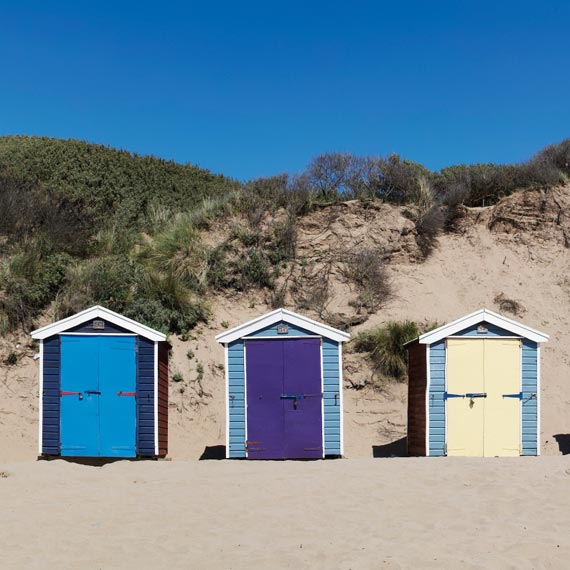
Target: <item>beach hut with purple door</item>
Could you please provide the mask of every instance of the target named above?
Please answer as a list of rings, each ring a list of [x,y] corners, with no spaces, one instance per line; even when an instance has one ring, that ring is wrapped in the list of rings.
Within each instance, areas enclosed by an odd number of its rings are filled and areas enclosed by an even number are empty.
[[[254,459],[314,459],[343,456],[342,411],[342,343],[350,338],[349,334],[285,309],[278,309],[218,335],[215,339],[225,347],[226,391],[226,418],[227,424],[226,457]]]

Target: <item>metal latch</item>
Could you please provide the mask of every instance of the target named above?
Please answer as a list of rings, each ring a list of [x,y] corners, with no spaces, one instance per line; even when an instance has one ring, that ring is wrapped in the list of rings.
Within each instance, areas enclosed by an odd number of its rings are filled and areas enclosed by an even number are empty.
[[[295,411],[296,410],[298,406],[298,401],[304,397],[304,395],[302,394],[281,394],[281,399],[290,399],[294,400],[293,404],[294,406]]]
[[[444,393],[444,400],[446,400],[452,398],[465,398],[465,395],[463,394],[456,394],[445,392]]]
[[[516,398],[520,400],[522,400],[523,396],[523,392],[518,392],[520,393],[508,394],[503,394],[502,397],[505,398]]]
[[[485,398],[487,397],[487,393],[466,393],[465,396],[466,397],[471,399],[476,398]]]
[[[60,396],[77,395],[79,400],[82,400],[83,398],[83,394],[82,392],[68,391],[60,391]]]

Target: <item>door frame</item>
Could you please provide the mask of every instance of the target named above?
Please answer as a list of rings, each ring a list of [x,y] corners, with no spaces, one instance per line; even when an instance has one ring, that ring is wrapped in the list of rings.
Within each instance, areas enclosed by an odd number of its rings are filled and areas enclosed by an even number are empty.
[[[63,331],[57,334],[60,341],[60,376],[59,381],[61,387],[61,367],[62,351],[61,336],[103,337],[135,337],[135,391],[138,392],[138,335],[135,333],[76,333]],[[42,429],[43,417],[43,340],[40,340],[40,348],[42,355],[40,362],[40,376],[41,380],[40,399],[40,430]],[[158,366],[156,358],[155,358],[154,367],[154,385],[155,399],[154,403],[155,411],[155,419],[154,423],[155,429],[155,453],[158,442],[156,434],[158,425],[156,410],[157,406],[157,380],[158,376],[157,372]],[[138,407],[137,400],[135,397],[135,457],[139,457],[138,450]],[[43,452],[42,430],[40,431],[40,445],[39,450],[41,455]],[[59,421],[60,429],[59,443],[61,447],[61,424],[62,420],[61,413],[61,405]],[[154,351],[156,357],[158,343],[154,340]]]
[[[469,336],[453,335],[445,338],[445,379],[444,390],[447,391],[448,387],[448,350],[447,339],[476,340],[512,340],[516,339],[522,342],[524,341],[523,337],[514,335],[506,336],[495,336],[491,337],[485,336]],[[444,442],[445,456],[447,456],[448,428],[448,402],[444,401],[445,418],[444,427]],[[522,399],[519,402],[519,457],[522,452]],[[522,392],[522,343],[519,358],[519,388]],[[540,408],[537,406],[537,415],[540,416]],[[537,360],[537,367],[539,366]],[[538,425],[537,432],[538,433]]]
[[[324,380],[323,376],[324,372],[322,351],[323,337],[316,335],[297,335],[295,336],[282,337],[276,336],[253,336],[241,338],[244,344],[243,348],[244,356],[244,402],[245,416],[244,420],[245,430],[245,439],[247,443],[248,436],[248,417],[249,409],[247,395],[248,384],[247,375],[247,341],[264,340],[262,341],[272,340],[281,341],[307,339],[310,338],[320,338],[320,343],[319,348],[320,370],[321,406],[321,428],[322,458],[325,459],[325,451],[324,414]],[[227,428],[227,451],[229,454],[229,428]],[[249,459],[249,451],[246,442],[245,446],[245,456]],[[229,425],[229,410],[228,412],[228,427]],[[227,344],[226,346],[226,359],[227,358]],[[228,401],[225,406],[229,406]]]

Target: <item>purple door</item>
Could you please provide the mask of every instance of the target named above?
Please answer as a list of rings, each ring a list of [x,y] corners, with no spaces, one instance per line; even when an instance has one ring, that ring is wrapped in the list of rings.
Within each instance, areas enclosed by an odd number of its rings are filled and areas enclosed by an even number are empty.
[[[248,459],[322,458],[322,437],[320,339],[303,339],[246,340],[247,391],[247,418],[248,432],[247,437]]]

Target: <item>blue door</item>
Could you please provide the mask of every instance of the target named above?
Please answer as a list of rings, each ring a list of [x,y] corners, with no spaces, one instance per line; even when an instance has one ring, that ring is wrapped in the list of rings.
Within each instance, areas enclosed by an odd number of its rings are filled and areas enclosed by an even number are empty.
[[[61,424],[61,456],[82,456],[91,457],[99,455],[99,383],[98,377],[99,359],[99,337],[61,336],[61,406],[60,410]]]
[[[113,457],[136,457],[136,337],[96,336],[83,336],[61,335],[61,456]]]
[[[99,364],[100,414],[100,455],[104,457],[136,457],[135,443],[136,439],[136,364],[135,337],[114,337],[100,337]]]

